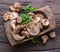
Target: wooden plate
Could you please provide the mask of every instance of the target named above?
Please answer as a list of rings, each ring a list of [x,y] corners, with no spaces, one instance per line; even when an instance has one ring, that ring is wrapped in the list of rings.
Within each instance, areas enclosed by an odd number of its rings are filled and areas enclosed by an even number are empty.
[[[36,11],[33,11],[33,13],[42,13],[45,17],[49,17],[48,18],[50,22],[50,23],[49,27],[41,32],[40,33],[38,36],[40,36],[49,31],[55,29],[56,25],[55,20],[53,16],[53,14],[49,7],[47,6],[45,6],[45,7],[37,9]],[[6,35],[8,39],[12,46],[25,42],[32,39],[34,38],[32,37],[28,39],[24,39],[23,41],[17,41],[13,39],[12,34],[12,30],[10,25],[10,21],[8,21],[4,23],[6,31]]]

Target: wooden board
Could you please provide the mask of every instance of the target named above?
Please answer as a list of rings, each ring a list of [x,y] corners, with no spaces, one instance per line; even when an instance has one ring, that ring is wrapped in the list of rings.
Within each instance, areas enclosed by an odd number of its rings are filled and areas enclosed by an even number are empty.
[[[60,52],[60,0],[36,0],[38,1],[32,0],[1,0],[3,1],[0,0],[0,52]],[[4,22],[2,18],[3,14],[7,11],[9,6],[13,4],[13,3],[17,1],[20,2],[24,5],[31,4],[35,7],[37,8],[41,7],[40,8],[47,5],[50,7],[54,15],[54,17],[56,21],[57,26],[55,30],[53,30],[57,32],[56,33],[57,35],[55,39],[49,39],[49,40],[46,45],[42,45],[42,43],[41,42],[37,44],[32,44],[29,40],[28,43],[25,43],[12,47],[9,42],[5,35],[6,35],[4,26]],[[38,4],[38,5],[37,6],[37,4]]]
[[[38,36],[40,36],[49,31],[53,29],[55,29],[56,25],[54,17],[52,12],[48,6],[46,6],[44,7],[40,9],[40,8],[33,12],[33,13],[37,13],[38,14],[39,13],[44,13],[42,15],[45,17],[49,19],[50,23],[49,27],[44,30],[41,32],[40,33]],[[12,30],[10,25],[10,21],[6,21],[8,22],[5,22],[6,34],[7,37],[12,46],[14,46],[14,45],[22,43],[30,40],[34,38],[32,37],[28,39],[25,39],[21,41],[16,41],[12,36]],[[41,11],[42,11],[43,12],[41,12]],[[47,16],[45,16],[45,15],[46,15]]]

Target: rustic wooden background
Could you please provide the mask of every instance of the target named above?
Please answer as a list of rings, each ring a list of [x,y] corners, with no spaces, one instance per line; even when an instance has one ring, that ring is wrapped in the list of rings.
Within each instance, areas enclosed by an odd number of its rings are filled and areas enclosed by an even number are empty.
[[[0,52],[60,52],[60,0],[0,0]],[[32,44],[32,42],[28,41],[29,42],[25,43],[12,47],[9,42],[5,35],[6,34],[5,31],[4,22],[2,17],[5,12],[9,10],[10,9],[8,9],[11,4],[12,6],[14,2],[16,2],[17,1],[21,3],[23,4],[21,5],[26,5],[31,4],[35,7],[38,8],[48,5],[51,9],[54,15],[56,22],[57,26],[55,30],[57,35],[55,39],[49,39],[49,40],[46,45],[42,45],[42,43],[41,42],[37,44]]]

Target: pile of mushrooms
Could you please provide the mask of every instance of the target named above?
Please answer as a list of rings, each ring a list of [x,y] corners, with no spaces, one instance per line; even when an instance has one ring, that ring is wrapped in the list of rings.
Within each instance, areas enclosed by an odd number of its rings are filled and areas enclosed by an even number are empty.
[[[49,26],[50,22],[49,22],[48,18],[43,18],[45,17],[41,14],[35,14],[31,12],[26,15],[28,15],[32,17],[32,21],[30,23],[26,24],[22,24],[22,19],[20,15],[19,17],[19,12],[21,11],[22,7],[22,5],[18,2],[16,2],[16,4],[15,2],[13,6],[10,6],[10,8],[11,12],[7,12],[3,15],[3,19],[6,21],[10,20],[10,25],[12,29],[12,34],[13,38],[17,41],[19,41],[23,40],[27,38],[34,37],[38,36],[42,29],[44,29],[44,28]],[[46,43],[47,39],[48,41],[48,37],[49,36],[46,35],[42,36],[43,43]],[[52,37],[53,37],[53,36],[52,35]]]

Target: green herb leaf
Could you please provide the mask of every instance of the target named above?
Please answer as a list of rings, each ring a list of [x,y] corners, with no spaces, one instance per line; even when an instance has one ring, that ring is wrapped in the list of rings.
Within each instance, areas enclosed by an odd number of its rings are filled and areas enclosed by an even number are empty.
[[[21,14],[22,20],[22,24],[26,24],[32,21],[32,18],[26,14]]]
[[[21,9],[26,12],[31,12],[37,9],[31,6],[33,5],[28,5],[25,7]]]
[[[36,37],[32,39],[32,43],[35,43],[33,44],[38,43],[39,43],[40,39],[39,37]]]

